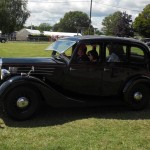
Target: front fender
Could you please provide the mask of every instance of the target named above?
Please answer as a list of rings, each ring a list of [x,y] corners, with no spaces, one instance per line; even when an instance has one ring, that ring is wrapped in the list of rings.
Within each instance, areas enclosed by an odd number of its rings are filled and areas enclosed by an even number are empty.
[[[5,97],[6,93],[7,95],[9,91],[18,86],[23,85],[45,85],[46,87],[46,84],[42,81],[37,78],[30,76],[14,76],[16,77],[12,77],[5,81],[0,85],[0,96],[1,98]]]
[[[56,107],[69,106],[73,106],[78,103],[81,105],[82,102],[71,98],[67,97],[53,88],[49,85],[46,84],[46,83],[39,79],[31,76],[14,76],[16,77],[12,77],[6,81],[1,84],[0,89],[0,98],[3,100],[5,100],[5,96],[7,96],[11,90],[18,86],[27,86],[31,87],[31,86],[35,88],[40,92],[41,96],[46,102],[47,103],[52,106]]]

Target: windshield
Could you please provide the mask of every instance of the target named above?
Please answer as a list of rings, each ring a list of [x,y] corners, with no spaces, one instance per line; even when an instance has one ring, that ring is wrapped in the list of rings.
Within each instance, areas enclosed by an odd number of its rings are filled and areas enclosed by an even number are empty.
[[[46,50],[50,50],[54,52],[52,52],[52,57],[59,60],[63,60],[62,59],[66,61],[67,62],[69,62],[72,56],[74,49],[76,45],[76,41],[73,41],[65,39],[60,39],[56,41],[51,44]]]
[[[57,52],[61,54],[63,53],[71,47],[77,42],[75,41],[67,40],[59,39],[61,40],[57,40],[57,41],[52,43],[46,50],[52,50]]]

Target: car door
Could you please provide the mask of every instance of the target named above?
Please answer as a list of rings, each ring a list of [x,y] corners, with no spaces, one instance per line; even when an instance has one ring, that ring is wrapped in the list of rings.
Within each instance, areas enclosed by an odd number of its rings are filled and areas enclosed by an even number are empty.
[[[104,54],[105,58],[104,60],[103,77],[103,89],[102,87],[103,92],[103,96],[110,96],[117,95],[122,85],[125,81],[128,76],[128,72],[130,71],[128,67],[127,54],[127,45],[122,43],[110,42],[108,42],[104,44]],[[110,53],[111,54],[108,50],[108,45],[110,45],[110,44],[114,47],[116,52],[117,49],[116,48],[121,48],[117,50],[120,51],[117,55],[119,59],[118,62],[116,58],[115,57],[114,61],[108,61],[110,57]]]
[[[75,59],[69,64],[69,65],[65,73],[65,77],[63,83],[63,89],[69,94],[73,94],[76,96],[80,95],[85,96],[90,95],[95,96],[100,95],[102,86],[101,81],[102,83],[102,72],[103,68],[101,65],[101,61],[97,60],[97,62],[92,63],[89,61],[80,62],[76,62]],[[98,48],[96,48],[99,54],[99,58],[100,57],[100,53],[101,45],[96,43],[97,47]],[[87,46],[87,52],[92,49],[89,43],[85,46]]]
[[[120,60],[121,61],[115,62],[108,62],[107,59],[108,56],[107,43],[105,45],[104,51],[106,58],[104,62],[103,79],[103,89],[102,87],[103,92],[103,96],[107,96],[118,95],[121,91],[124,86],[130,79],[134,77],[142,74],[142,75],[146,74],[147,66],[147,56],[143,48],[137,44],[127,43],[111,42],[111,44],[118,45],[122,47],[123,53],[122,52],[117,54],[119,56]],[[119,52],[119,49],[118,50]]]

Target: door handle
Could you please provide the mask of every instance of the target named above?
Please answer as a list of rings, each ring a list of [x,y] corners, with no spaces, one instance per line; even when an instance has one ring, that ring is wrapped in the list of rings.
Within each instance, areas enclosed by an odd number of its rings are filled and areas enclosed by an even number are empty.
[[[70,71],[77,70],[75,69],[74,69],[70,67]]]
[[[104,71],[109,71],[111,69],[104,68]]]

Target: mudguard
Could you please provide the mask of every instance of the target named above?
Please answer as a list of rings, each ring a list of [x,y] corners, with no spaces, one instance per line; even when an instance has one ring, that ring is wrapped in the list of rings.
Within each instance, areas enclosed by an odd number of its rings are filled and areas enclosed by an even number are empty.
[[[42,98],[42,100],[46,101],[46,103],[54,107],[60,107],[75,106],[82,105],[83,102],[67,97],[61,93],[57,91],[51,87],[41,80],[37,78],[30,76],[14,76],[2,83],[0,87],[0,98],[3,100],[5,100],[5,98],[10,91],[16,87],[21,86],[27,86],[36,88],[40,93]]]
[[[126,93],[126,92],[131,85],[135,84],[141,82],[139,83],[144,83],[148,85],[149,87],[150,85],[150,78],[146,76],[137,76],[133,78],[128,81],[125,85],[122,92],[125,93]]]

